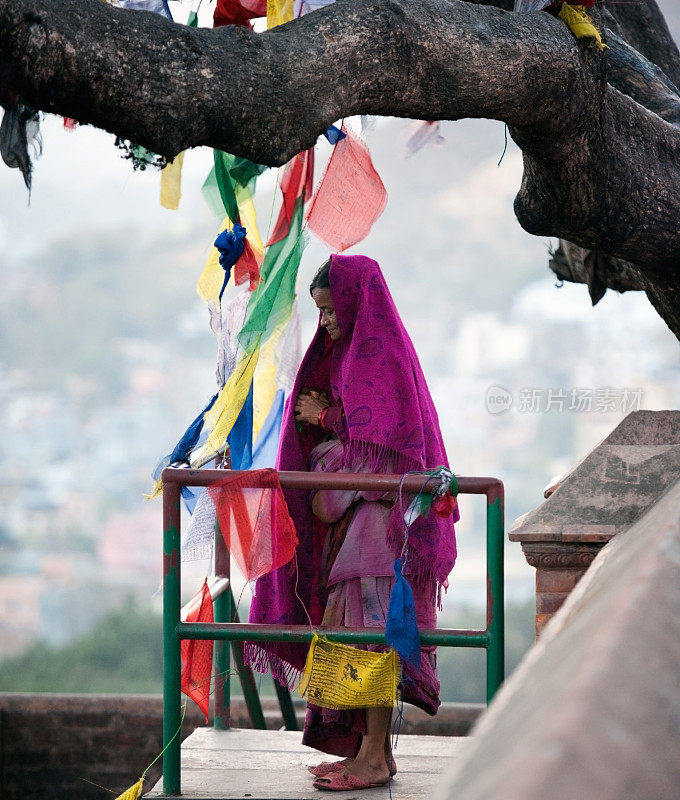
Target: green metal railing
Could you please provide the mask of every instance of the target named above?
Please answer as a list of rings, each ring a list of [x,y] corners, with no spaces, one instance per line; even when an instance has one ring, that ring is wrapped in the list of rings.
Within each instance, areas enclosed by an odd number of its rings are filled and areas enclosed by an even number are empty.
[[[215,623],[181,623],[180,591],[181,587],[180,552],[180,490],[182,486],[207,486],[225,479],[225,470],[195,470],[167,468],[163,471],[163,629],[164,635],[163,792],[168,795],[180,795],[180,759],[181,737],[177,735],[181,722],[181,699],[180,680],[181,666],[180,643],[181,639],[211,639],[217,642],[215,653],[216,674],[224,677],[215,683],[215,727],[229,727],[231,654],[243,688],[244,697],[255,727],[264,727],[264,719],[251,670],[243,665],[242,648],[245,641],[310,642],[314,633],[305,625],[278,626],[240,623],[234,616],[235,605],[231,586],[215,598]],[[426,629],[420,631],[421,644],[425,645],[484,648],[486,652],[486,686],[487,702],[491,700],[504,679],[504,579],[503,570],[504,520],[504,489],[501,480],[485,477],[458,477],[458,494],[485,494],[487,499],[486,520],[487,607],[485,630]],[[279,478],[282,488],[327,489],[355,489],[365,491],[397,492],[399,485],[406,494],[434,490],[436,483],[423,485],[423,477],[417,475],[401,476],[337,473],[279,472]],[[385,632],[372,628],[323,628],[323,635],[333,641],[351,644],[385,644]],[[287,729],[297,729],[294,710],[289,692],[274,682]],[[215,572],[229,578],[229,558],[220,535],[216,537]]]

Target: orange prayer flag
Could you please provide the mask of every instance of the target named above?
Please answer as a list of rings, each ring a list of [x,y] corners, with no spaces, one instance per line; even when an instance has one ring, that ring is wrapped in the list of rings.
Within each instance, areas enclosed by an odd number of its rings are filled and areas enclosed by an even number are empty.
[[[181,640],[182,669],[181,676],[181,691],[196,703],[205,715],[207,724],[209,715],[209,703],[213,658],[213,640]],[[193,599],[190,604],[194,606],[187,616],[187,622],[214,622],[213,603],[206,578],[201,589]],[[200,594],[200,603],[195,602]]]
[[[386,189],[373,165],[370,154],[365,144],[343,125],[341,130],[347,135],[336,144],[324,176],[311,202],[307,215],[307,225],[312,232],[336,251],[341,252],[365,238],[372,226],[384,209],[387,199]]]

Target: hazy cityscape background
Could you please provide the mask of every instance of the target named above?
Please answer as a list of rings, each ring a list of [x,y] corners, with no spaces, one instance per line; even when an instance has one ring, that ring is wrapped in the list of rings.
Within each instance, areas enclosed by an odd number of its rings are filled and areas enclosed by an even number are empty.
[[[112,135],[86,127],[65,131],[59,118],[47,117],[43,122],[44,153],[37,162],[30,202],[19,171],[0,168],[0,337],[0,659],[0,689],[78,688],[64,683],[50,686],[49,654],[66,659],[76,640],[92,657],[70,675],[95,677],[89,688],[145,690],[158,686],[161,558],[161,504],[143,500],[156,460],[170,449],[214,389],[215,342],[194,287],[218,227],[199,191],[213,159],[206,148],[186,153],[180,210],[168,211],[158,205],[159,175],[154,169],[135,173],[114,147]],[[608,295],[593,309],[585,286],[558,286],[547,266],[550,241],[523,233],[512,214],[512,201],[521,179],[521,154],[510,140],[503,161],[504,126],[484,119],[441,124],[444,141],[405,158],[405,141],[419,123],[382,118],[365,135],[389,196],[388,206],[367,239],[349,252],[364,252],[379,260],[420,358],[437,406],[452,466],[459,475],[496,475],[506,483],[506,525],[541,502],[544,484],[578,460],[631,410],[676,408],[680,394],[680,352],[676,340],[642,294]],[[453,573],[442,619],[448,623],[483,624],[484,587],[484,502],[462,497],[458,563]],[[532,638],[533,574],[517,545],[506,545],[506,583],[513,621],[508,648],[512,665]],[[150,659],[136,666],[140,681],[116,682],[115,641],[93,628],[105,616],[121,637],[135,635],[125,625],[138,619]],[[305,346],[317,322],[305,286],[328,252],[312,235],[300,269],[299,289]],[[270,169],[259,181],[257,199],[261,231],[268,231],[276,172]],[[199,561],[184,571],[184,591],[191,596],[210,566]],[[680,9],[668,0],[660,3],[678,40]],[[447,699],[474,699],[478,690],[458,687],[445,689]],[[471,669],[478,654],[464,654],[448,671]],[[37,679],[25,665],[43,663]]]

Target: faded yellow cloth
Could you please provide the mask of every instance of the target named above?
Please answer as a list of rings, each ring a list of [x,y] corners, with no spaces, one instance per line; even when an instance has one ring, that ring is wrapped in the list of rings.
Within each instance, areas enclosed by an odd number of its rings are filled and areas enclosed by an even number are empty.
[[[118,796],[115,800],[137,800],[142,792],[143,778],[140,778],[140,780],[124,792]]]
[[[144,493],[143,496],[145,500],[151,500],[157,497],[162,494],[163,488],[163,482],[161,478],[158,478],[154,483],[153,487],[149,493]]]
[[[594,38],[599,49],[604,50],[608,46],[602,42],[601,35],[588,15],[585,6],[574,6],[564,3],[558,15],[569,27],[576,38]]]
[[[399,671],[399,659],[394,648],[386,653],[368,651],[338,643],[333,643],[315,634],[312,641],[299,687],[300,694],[316,705],[328,708],[342,710],[371,707],[393,707],[396,703],[396,695]]]
[[[267,0],[267,30],[290,21],[293,19],[293,0]]]
[[[277,383],[277,374],[280,366],[282,355],[280,351],[285,337],[287,327],[291,322],[292,315],[286,319],[274,330],[270,336],[260,347],[258,364],[254,376],[253,436],[256,440],[266,420],[279,387]]]
[[[175,157],[175,159],[162,169],[161,174],[160,201],[161,205],[168,209],[177,210],[181,196],[181,178],[184,155],[184,150]]]
[[[237,364],[211,409],[204,414],[205,427],[209,432],[207,440],[201,448],[192,454],[191,459],[192,466],[198,463],[205,457],[216,453],[221,446],[226,440],[246,400],[258,361],[259,355],[259,347],[249,354],[245,354]]]

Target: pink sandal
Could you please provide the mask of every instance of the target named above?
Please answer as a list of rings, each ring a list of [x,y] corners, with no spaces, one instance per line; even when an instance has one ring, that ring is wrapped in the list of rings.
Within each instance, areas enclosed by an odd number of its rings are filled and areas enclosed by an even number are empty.
[[[313,784],[314,788],[325,791],[344,791],[359,790],[378,787],[387,785],[387,781],[376,783],[372,783],[366,782],[344,770],[342,771],[334,770],[325,777],[316,779]]]
[[[318,778],[323,777],[333,772],[341,771],[346,765],[339,761],[337,762],[323,762],[315,766],[308,766],[307,769],[313,775]],[[394,777],[397,771],[396,764],[393,759],[390,769],[390,777]]]
[[[336,771],[342,770],[345,765],[340,762],[323,762],[315,766],[308,766],[307,768],[310,773],[316,777],[319,778]]]

